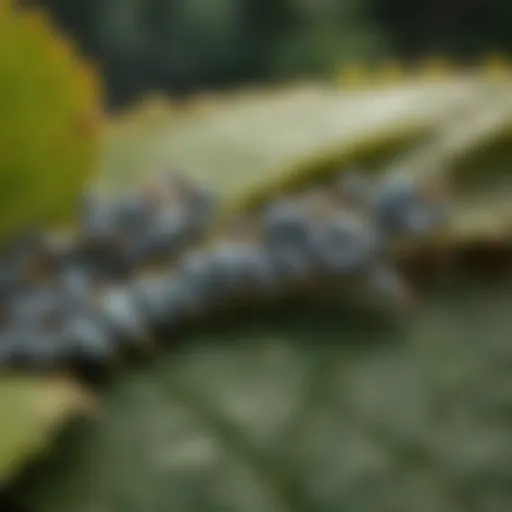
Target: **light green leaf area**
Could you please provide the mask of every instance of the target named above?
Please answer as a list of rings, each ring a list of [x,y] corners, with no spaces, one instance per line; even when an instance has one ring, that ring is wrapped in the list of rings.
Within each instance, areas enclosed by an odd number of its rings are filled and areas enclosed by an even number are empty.
[[[181,349],[170,351],[149,367],[132,369],[108,384],[104,394],[104,415],[99,422],[72,432],[60,446],[60,454],[44,467],[44,472],[27,480],[19,493],[20,501],[35,512],[139,512],[239,510],[251,512],[314,511],[395,512],[399,510],[452,512],[509,510],[512,499],[512,388],[510,328],[511,284],[487,285],[474,281],[432,287],[420,312],[401,322],[391,322],[355,307],[330,310],[320,307],[282,313],[275,318],[254,318],[189,339]]]
[[[58,379],[47,377],[23,376],[3,376],[0,380],[0,487],[2,487],[15,476],[26,462],[40,456],[50,448],[56,431],[69,420],[77,416],[90,412],[95,403],[89,394],[74,382],[68,379]]]
[[[277,92],[242,94],[224,98],[204,108],[191,109],[190,115],[180,115],[176,121],[170,113],[168,126],[161,120],[150,130],[142,124],[138,133],[134,128],[124,142],[122,137],[105,152],[102,186],[112,189],[145,177],[153,170],[169,164],[182,168],[188,173],[217,187],[227,202],[250,200],[253,192],[257,195],[263,190],[272,189],[301,173],[307,173],[325,161],[335,161],[341,164],[364,158],[369,154],[387,151],[392,144],[395,151],[399,142],[402,146],[426,132],[454,110],[472,100],[480,89],[474,82],[455,80],[448,84],[410,84],[399,87],[382,87],[376,90],[344,91],[324,86],[296,87]]]

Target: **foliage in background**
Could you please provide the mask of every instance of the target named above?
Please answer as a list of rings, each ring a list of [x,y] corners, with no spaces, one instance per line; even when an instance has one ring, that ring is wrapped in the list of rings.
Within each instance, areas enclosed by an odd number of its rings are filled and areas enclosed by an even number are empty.
[[[291,27],[283,30],[275,42],[275,46],[268,55],[269,65],[268,72],[270,77],[275,75],[285,78],[292,78],[298,76],[319,76],[331,74],[340,64],[355,61],[370,61],[386,55],[387,42],[378,26],[370,21],[368,15],[370,3],[366,1],[353,1],[322,0],[318,1],[300,1],[290,2],[288,15],[293,21]]]
[[[435,0],[418,5],[405,0],[223,0],[213,2],[206,0],[73,0],[24,0],[24,2],[45,6],[86,51],[101,61],[109,85],[111,105],[117,106],[133,101],[150,90],[183,92],[248,83],[326,74],[338,65],[388,56],[414,61],[432,53],[450,54],[458,59],[474,61],[481,53],[512,51],[512,42],[508,22],[512,13],[510,4],[501,0],[473,2]]]
[[[15,9],[9,0],[1,0],[0,5],[0,110],[2,114],[2,129],[0,133],[0,237],[6,238],[23,228],[32,227],[32,223],[45,223],[68,220],[74,208],[80,190],[90,175],[98,155],[102,99],[97,75],[79,57],[71,44],[60,36],[45,15],[40,12]]]
[[[343,58],[364,59],[382,55],[385,47],[378,26],[366,16],[367,4],[352,0],[340,3],[335,0],[324,0],[320,2],[257,0],[220,0],[214,3],[207,0],[111,0],[68,3],[57,0],[32,0],[33,3],[47,6],[60,22],[75,35],[85,49],[102,61],[110,86],[112,103],[117,104],[132,100],[147,90],[171,90],[176,92],[283,77],[308,76],[329,73]]]
[[[431,53],[448,53],[463,61],[472,60],[479,55],[492,52],[510,53],[512,49],[512,40],[509,28],[509,21],[512,15],[512,4],[498,0],[490,0],[486,2],[456,0],[449,2],[442,0],[429,0],[428,2],[414,3],[407,0],[371,0],[372,16],[379,21],[386,31],[386,36],[393,43],[394,55],[413,60],[419,56]]]

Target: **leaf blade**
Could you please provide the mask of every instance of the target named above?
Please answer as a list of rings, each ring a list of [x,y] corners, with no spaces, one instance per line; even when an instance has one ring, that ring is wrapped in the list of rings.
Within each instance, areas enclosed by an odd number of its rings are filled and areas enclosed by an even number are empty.
[[[2,419],[0,425],[0,487],[10,482],[20,471],[26,462],[47,450],[57,429],[75,416],[90,412],[94,405],[94,401],[90,395],[74,381],[47,377],[23,376],[5,376],[0,378],[0,415]]]

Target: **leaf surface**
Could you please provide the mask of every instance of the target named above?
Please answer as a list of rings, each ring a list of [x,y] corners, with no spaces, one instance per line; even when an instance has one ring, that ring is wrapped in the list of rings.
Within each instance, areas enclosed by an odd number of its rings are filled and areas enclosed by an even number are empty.
[[[191,114],[178,116],[177,122],[170,113],[168,127],[160,120],[157,128],[147,130],[143,122],[139,122],[140,130],[133,128],[127,139],[120,138],[105,155],[104,172],[105,186],[113,186],[139,179],[155,168],[171,164],[218,187],[227,200],[243,196],[260,187],[268,187],[308,161],[320,159],[324,155],[332,153],[343,159],[343,154],[362,157],[376,147],[385,147],[394,138],[408,139],[433,127],[451,109],[470,101],[480,89],[472,82],[454,80],[451,84],[411,84],[396,88],[384,88],[368,91],[342,91],[324,86],[298,87],[275,92],[242,94],[220,100],[205,108],[191,109]]]
[[[506,510],[512,499],[508,483],[512,474],[511,431],[512,380],[509,369],[512,353],[509,308],[512,290],[510,283],[493,287],[471,282],[433,290],[422,311],[399,326],[355,309],[296,311],[263,321],[259,318],[190,339],[180,353],[165,355],[150,368],[132,370],[110,384],[105,394],[105,415],[99,422],[71,435],[51,464],[19,493],[35,512],[82,512],[93,510],[124,512],[181,510],[314,511],[351,510],[358,512],[409,510],[458,512],[475,505],[476,510]]]
[[[0,378],[0,487],[10,481],[27,461],[42,454],[48,450],[57,429],[74,417],[90,412],[95,403],[90,395],[76,383],[68,379],[58,379],[47,377],[21,376],[6,376]]]

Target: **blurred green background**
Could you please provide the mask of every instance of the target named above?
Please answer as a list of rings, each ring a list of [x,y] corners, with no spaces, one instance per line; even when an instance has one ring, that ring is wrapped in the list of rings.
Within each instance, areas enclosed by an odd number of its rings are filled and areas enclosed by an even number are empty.
[[[353,60],[369,61],[389,57],[413,63],[426,55],[434,53],[448,54],[459,60],[473,62],[481,53],[506,52],[512,49],[512,35],[508,26],[512,15],[512,3],[502,0],[431,0],[427,2],[413,2],[405,0],[68,0],[24,0],[24,4],[44,6],[50,9],[56,19],[73,37],[88,54],[99,61],[109,85],[109,99],[112,106],[121,107],[149,90],[171,91],[175,93],[190,93],[198,90],[332,73],[333,68]]]

